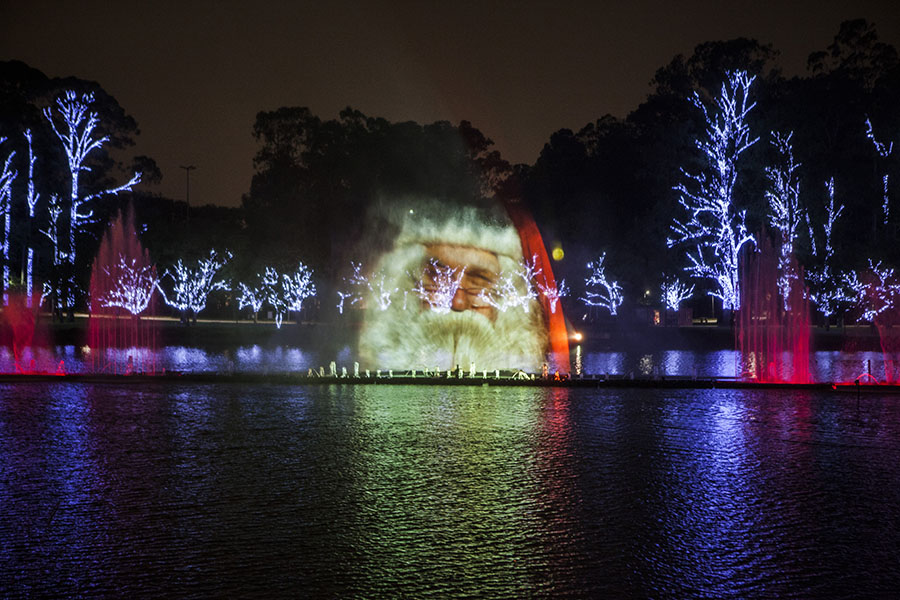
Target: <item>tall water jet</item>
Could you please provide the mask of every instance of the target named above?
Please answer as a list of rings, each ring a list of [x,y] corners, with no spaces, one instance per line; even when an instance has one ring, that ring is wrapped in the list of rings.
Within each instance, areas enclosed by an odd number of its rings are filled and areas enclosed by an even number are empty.
[[[93,264],[90,288],[90,312],[89,343],[92,371],[115,374],[156,373],[157,322],[149,317],[155,314],[155,292],[158,281],[156,269],[138,238],[130,214],[120,214],[104,235],[98,254]]]
[[[741,287],[741,301],[736,333],[736,344],[740,352],[739,372],[742,377],[762,382],[809,383],[811,379],[809,367],[810,337],[811,333],[808,295],[805,289],[802,269],[798,268],[795,259],[791,259],[796,277],[791,278],[787,301],[779,294],[778,277],[778,257],[767,237],[760,234],[757,250],[746,256],[742,266]]]
[[[8,292],[8,303],[2,310],[0,317],[0,340],[5,345],[12,346],[14,361],[15,373],[32,373],[36,371],[33,357],[28,364],[24,364],[27,352],[33,345],[38,314],[39,298],[28,298],[24,293]]]

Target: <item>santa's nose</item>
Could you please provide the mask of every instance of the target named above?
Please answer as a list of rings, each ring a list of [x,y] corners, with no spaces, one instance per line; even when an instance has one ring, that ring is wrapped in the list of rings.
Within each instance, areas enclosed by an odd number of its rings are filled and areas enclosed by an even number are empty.
[[[468,295],[462,288],[458,288],[453,296],[451,304],[451,309],[458,312],[467,310],[471,307]]]

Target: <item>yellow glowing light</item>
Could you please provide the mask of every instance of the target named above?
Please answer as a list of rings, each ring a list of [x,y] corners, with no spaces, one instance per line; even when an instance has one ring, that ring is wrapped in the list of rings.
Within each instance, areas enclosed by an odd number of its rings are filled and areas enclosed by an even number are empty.
[[[578,332],[575,332],[573,335],[573,339],[576,341],[582,341],[583,337],[582,333]]]
[[[554,261],[561,261],[564,257],[564,252],[561,246],[556,246],[552,251],[551,255]]]

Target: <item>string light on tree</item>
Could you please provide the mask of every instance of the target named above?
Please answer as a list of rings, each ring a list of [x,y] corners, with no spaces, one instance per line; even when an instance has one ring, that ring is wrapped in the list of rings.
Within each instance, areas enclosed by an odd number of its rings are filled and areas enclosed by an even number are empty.
[[[580,299],[587,305],[606,308],[612,315],[617,315],[617,310],[624,300],[622,287],[615,281],[609,281],[604,263],[607,253],[603,253],[596,261],[589,262],[587,266],[591,274],[586,279],[586,285],[585,296]]]
[[[308,298],[315,296],[316,292],[315,286],[312,280],[312,270],[301,262],[293,272],[282,274],[282,288],[287,308],[290,311],[298,312],[302,310],[303,301]]]
[[[236,298],[239,306],[239,310],[243,310],[248,307],[252,310],[254,321],[256,320],[257,316],[265,301],[265,292],[261,286],[256,287],[252,287],[240,281],[238,284],[239,293]]]
[[[694,284],[687,288],[687,285],[676,278],[665,278],[661,286],[661,294],[667,310],[674,311],[678,311],[681,303],[690,298],[693,294],[695,288]]]
[[[832,259],[834,251],[832,240],[833,227],[844,208],[843,204],[835,207],[835,196],[834,177],[825,183],[828,200],[826,207],[826,219],[823,225],[825,254],[821,267],[810,269],[808,277],[811,285],[809,293],[811,301],[819,308],[826,320],[835,314],[840,305],[846,303],[849,299],[841,283],[841,278],[835,276],[832,267]],[[811,239],[815,240],[811,230]]]
[[[265,302],[272,308],[275,315],[275,320],[276,328],[280,329],[282,323],[283,315],[286,310],[283,299],[278,289],[279,279],[279,274],[273,267],[266,267],[264,273],[261,278],[261,289],[265,296]]]
[[[564,279],[559,281],[555,286],[547,284],[539,279],[535,281],[535,283],[539,293],[547,299],[550,305],[551,313],[555,313],[560,299],[569,295],[570,291]]]
[[[862,277],[858,277],[856,273],[852,272],[844,276],[844,282],[855,294],[855,299],[862,312],[861,319],[872,323],[880,315],[886,312],[894,310],[900,297],[900,284],[894,274],[894,269],[882,266],[881,262],[875,263],[869,258],[867,271],[863,273]]]
[[[10,239],[12,204],[12,184],[17,175],[16,170],[11,166],[16,152],[12,151],[7,156],[0,171],[0,212],[4,219],[4,228],[2,244],[0,248],[3,263],[2,278],[3,298],[3,305],[8,304],[8,288],[10,281]],[[0,146],[6,141],[7,137],[0,137]]]
[[[76,247],[75,236],[92,220],[93,214],[86,206],[89,202],[103,195],[112,195],[129,190],[141,180],[141,173],[136,173],[126,184],[83,196],[78,185],[81,172],[90,170],[84,163],[90,153],[101,148],[109,140],[108,136],[94,139],[93,134],[99,122],[99,116],[88,109],[94,100],[93,94],[84,94],[80,96],[73,91],[67,91],[65,95],[56,99],[56,109],[59,115],[56,119],[51,107],[44,108],[44,114],[55,134],[62,144],[67,160],[70,176],[68,248],[65,252],[58,253],[58,258],[65,258],[70,266],[69,279],[65,288],[63,302],[68,309],[74,308],[76,288],[74,277],[74,271],[76,260]],[[58,226],[62,224],[58,219],[54,222]]]
[[[63,256],[59,245],[58,235],[60,224],[60,218],[62,214],[62,207],[57,195],[51,194],[48,206],[48,228],[38,231],[47,237],[51,243],[51,254],[53,258],[53,265],[58,266],[63,263]],[[46,301],[52,299],[52,305],[57,306],[61,305],[62,292],[59,285],[60,281],[55,281],[54,283],[44,282],[42,291],[41,306]]]
[[[28,211],[29,224],[35,217],[35,211],[40,195],[35,192],[34,177],[34,167],[36,160],[33,150],[32,143],[32,133],[30,129],[26,129],[24,134],[27,141],[28,155],[28,172],[27,181],[26,204]],[[29,231],[27,248],[26,269],[26,303],[28,307],[32,307],[32,298],[34,291],[33,273],[34,259],[34,248],[30,233],[32,227],[28,226]]]
[[[300,311],[304,300],[315,295],[316,289],[312,279],[312,271],[301,262],[292,273],[279,274],[274,268],[266,267],[262,282],[262,286],[265,293],[266,302],[271,306],[275,315],[275,326],[280,329],[283,322],[284,315],[290,311]]]
[[[686,269],[698,278],[712,279],[718,287],[709,294],[722,300],[725,308],[738,309],[740,305],[738,259],[743,246],[754,241],[753,235],[748,234],[745,223],[746,211],[735,210],[734,193],[737,176],[737,162],[741,154],[754,144],[759,138],[751,139],[747,117],[756,104],[749,101],[750,88],[755,78],[742,71],[728,71],[719,95],[715,98],[713,111],[709,111],[696,92],[691,99],[695,106],[702,110],[707,124],[705,137],[695,142],[708,164],[707,173],[691,174],[681,170],[687,180],[674,188],[680,192],[680,204],[689,212],[690,218],[685,221],[676,220],[672,228],[675,237],[667,240],[667,246],[686,245],[690,266]]]
[[[477,297],[479,301],[496,309],[503,312],[516,308],[522,308],[525,312],[529,312],[530,306],[537,296],[531,285],[533,278],[537,273],[532,265],[526,261],[520,263],[512,273],[505,273],[501,275],[497,283],[490,289],[482,289]]]
[[[120,253],[117,263],[109,267],[103,267],[104,271],[114,283],[113,288],[101,295],[97,300],[101,306],[121,308],[136,316],[144,312],[149,305],[153,293],[159,282],[154,265],[141,265],[136,258],[128,259]]]
[[[337,305],[339,314],[343,314],[345,302],[349,299],[351,305],[360,301],[364,292],[360,289],[368,287],[368,282],[361,272],[362,267],[361,263],[351,261],[351,267],[354,273],[348,280],[345,276],[344,281],[348,283],[351,288],[350,291],[339,290],[337,293],[340,299]]]
[[[53,297],[55,292],[53,286],[48,282],[43,282],[42,287],[42,291],[38,306],[44,306],[45,302],[46,302]]]
[[[799,203],[799,179],[796,172],[800,165],[794,161],[791,139],[793,132],[786,135],[772,131],[772,144],[778,156],[778,165],[766,167],[765,172],[770,185],[765,194],[769,204],[769,223],[779,234],[780,241],[777,285],[781,294],[784,311],[790,311],[789,297],[793,282],[800,279],[793,260],[795,243],[798,235],[797,230],[805,215]]]
[[[465,272],[465,268],[456,268],[444,265],[432,259],[425,268],[425,273],[421,276],[413,290],[433,311],[440,313],[447,313],[451,311],[454,297],[460,288]]]
[[[355,303],[359,300],[359,296],[352,292],[344,292],[340,290],[336,292],[340,299],[339,303],[337,305],[338,310],[339,314],[343,314],[344,306],[345,302],[349,299],[351,305]]]
[[[518,277],[521,285],[515,287],[515,293],[517,297],[514,301],[523,308],[525,312],[529,312],[530,303],[537,298],[537,294],[535,290],[535,282],[539,279],[538,276],[542,273],[542,269],[537,267],[538,260],[536,255],[532,255],[531,260],[520,261],[515,272]]]
[[[208,297],[212,291],[220,289],[227,289],[228,283],[223,280],[216,280],[216,276],[221,268],[233,257],[227,250],[221,258],[213,248],[207,258],[197,261],[196,266],[189,266],[180,258],[172,270],[167,269],[160,282],[157,286],[162,294],[166,304],[186,314],[195,316],[205,309]],[[167,278],[171,281],[171,292],[167,295],[161,281]]]
[[[398,287],[391,287],[387,282],[387,276],[382,272],[374,273],[367,278],[362,272],[362,264],[350,262],[354,272],[349,281],[350,285],[366,291],[356,292],[354,302],[365,294],[371,297],[377,307],[383,311],[390,307],[392,300],[399,292]],[[342,310],[343,297],[339,308]]]
[[[872,142],[878,155],[883,159],[887,159],[890,155],[893,148],[893,141],[886,144],[880,142],[875,138],[872,124],[868,117],[866,120],[866,135]],[[889,218],[889,198],[888,194],[889,182],[889,176],[886,172],[883,176],[883,213],[884,217],[883,222],[887,225]]]

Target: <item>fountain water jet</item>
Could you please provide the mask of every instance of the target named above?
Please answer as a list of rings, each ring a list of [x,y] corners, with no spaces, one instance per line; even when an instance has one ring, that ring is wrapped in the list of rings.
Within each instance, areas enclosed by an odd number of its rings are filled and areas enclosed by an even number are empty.
[[[778,257],[767,237],[760,233],[757,251],[745,256],[742,267],[741,286],[741,301],[736,333],[736,345],[740,352],[739,374],[745,378],[767,383],[811,383],[809,367],[810,337],[811,333],[808,295],[803,282],[803,271],[797,265],[795,259],[791,259],[797,277],[792,279],[787,304],[790,310],[785,310],[778,288]]]
[[[21,374],[31,374],[36,372],[33,357],[28,365],[23,364],[27,349],[33,347],[38,316],[38,298],[28,298],[24,293],[8,292],[8,304],[4,307],[1,321],[3,332],[2,338],[9,337],[8,341],[4,338],[3,343],[12,347],[15,367],[15,372]]]
[[[150,260],[149,254],[140,244],[130,214],[120,214],[105,233],[93,266],[90,287],[90,313],[89,342],[92,370],[97,373],[126,374],[140,373],[151,374],[156,373],[157,322],[150,318],[155,312],[154,292],[158,281],[155,267]]]

